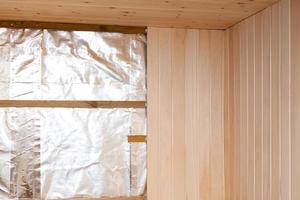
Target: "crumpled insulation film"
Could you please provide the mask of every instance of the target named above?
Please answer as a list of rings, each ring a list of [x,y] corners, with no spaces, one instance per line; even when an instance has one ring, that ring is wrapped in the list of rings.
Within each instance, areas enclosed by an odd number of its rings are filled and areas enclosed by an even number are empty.
[[[99,32],[42,30],[0,28],[0,99],[11,100],[120,100],[131,100],[142,101],[146,99],[145,67],[146,53],[146,39],[144,34],[130,34]]]
[[[135,135],[146,134],[146,109],[128,108],[103,109],[73,108],[0,108],[0,200],[35,199],[58,199],[142,196],[146,189],[146,144],[141,143],[129,144],[127,140],[129,134]],[[123,101],[146,101],[145,65],[146,49],[146,40],[144,35],[136,34],[107,33],[93,32],[17,29],[0,28],[0,100],[72,100]]]
[[[146,149],[145,144],[134,144],[134,149],[130,149],[130,145],[127,140],[128,135],[133,134],[132,130],[144,132],[146,128],[145,109],[76,109],[54,108],[36,108],[32,109],[24,108],[2,108],[0,112],[1,122],[2,122],[0,135],[1,139],[0,164],[1,168],[0,187],[0,199],[62,199],[82,197],[114,197],[139,196],[144,194],[146,183]],[[131,155],[134,151],[134,159],[130,161]]]

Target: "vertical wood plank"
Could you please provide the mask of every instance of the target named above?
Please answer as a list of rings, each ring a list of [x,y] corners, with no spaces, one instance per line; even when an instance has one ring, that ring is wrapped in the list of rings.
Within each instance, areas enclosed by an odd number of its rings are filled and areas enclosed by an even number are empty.
[[[262,55],[263,63],[263,74],[262,78],[263,82],[262,81],[263,105],[263,134],[262,143],[263,147],[262,151],[263,151],[262,157],[263,165],[263,182],[262,186],[263,198],[265,200],[270,200],[270,173],[271,169],[270,162],[271,160],[270,151],[271,145],[270,130],[271,104],[270,100],[271,98],[271,92],[270,83],[271,79],[270,60],[270,39],[271,9],[267,8],[263,13],[263,17],[262,21],[263,25],[262,35],[263,35],[262,39],[263,43],[263,57]]]
[[[248,122],[247,115],[248,111],[248,107],[247,102],[248,102],[247,91],[248,88],[247,83],[248,83],[247,78],[247,72],[248,68],[247,63],[247,28],[247,21],[243,21],[240,25],[240,49],[243,51],[240,51],[240,83],[239,81],[240,87],[240,110],[240,138],[239,142],[240,148],[240,198],[243,199],[247,200],[248,193],[247,192],[247,181],[248,183],[247,176],[247,167],[248,169],[247,162],[247,148]]]
[[[159,72],[159,83],[160,81],[159,90],[159,101],[160,107],[159,114],[160,124],[159,128],[160,132],[160,147],[159,145],[160,153],[160,178],[161,176],[160,185],[160,199],[171,200],[172,194],[172,175],[172,139],[173,135],[172,118],[172,60],[171,35],[171,29],[162,29],[159,33],[159,38],[160,50],[159,61],[160,65]]]
[[[208,172],[203,172],[204,165],[200,166],[200,159],[204,156],[207,151],[200,151],[198,157],[193,157],[194,153],[197,152],[197,148],[201,148],[197,143],[197,141],[200,137],[197,131],[200,125],[198,125],[198,118],[197,113],[198,109],[197,88],[197,70],[198,60],[199,30],[190,30],[187,32],[186,45],[186,72],[185,76],[186,98],[186,106],[185,104],[186,112],[186,139],[186,154],[188,155],[186,158],[186,177],[187,193],[186,195],[187,199],[200,199],[200,183],[201,175],[204,175]],[[202,129],[204,134],[202,136],[203,141],[206,141],[207,129]],[[207,148],[205,145],[203,148]]]
[[[185,68],[181,66],[185,66],[185,48],[186,30],[181,29],[179,30],[172,30],[172,49],[174,49],[172,59],[172,64],[173,68],[172,73],[172,122],[173,129],[172,144],[173,153],[172,158],[173,162],[172,183],[173,183],[172,194],[172,200],[181,200],[185,198],[185,167],[186,154],[185,147],[185,115],[180,115],[176,113],[185,113]]]
[[[147,61],[148,65],[147,70],[147,87],[148,85],[147,94],[148,92],[147,101],[147,119],[148,139],[147,137],[148,155],[147,165],[148,167],[148,176],[147,180],[148,190],[147,194],[149,199],[159,199],[159,185],[154,183],[160,180],[160,171],[159,167],[160,163],[159,148],[159,132],[159,122],[160,124],[159,115],[159,67],[160,67],[158,58],[160,53],[159,49],[159,30],[154,28],[148,28]]]
[[[281,142],[281,200],[291,200],[291,141],[290,120],[291,114],[290,95],[291,97],[290,84],[291,68],[290,65],[290,14],[290,0],[282,0],[280,3],[280,51],[281,62],[280,65],[280,101],[280,120]]]
[[[196,135],[192,136],[200,142],[194,143],[196,151],[200,152],[199,157],[200,159],[198,164],[200,171],[200,176],[199,191],[197,199],[203,200],[212,198],[212,174],[216,172],[212,171],[211,164],[210,162],[212,154],[211,150],[212,150],[211,144],[213,135],[211,127],[212,123],[211,94],[212,90],[211,86],[212,78],[212,70],[210,66],[209,56],[210,48],[210,35],[209,31],[200,30],[199,35],[197,57],[198,59],[196,67],[196,85],[198,85],[195,90],[197,103],[196,121],[198,129],[193,133]],[[200,135],[200,131],[204,131]]]
[[[296,200],[300,199],[300,192],[299,188],[300,182],[300,155],[299,157],[300,149],[300,133],[299,135],[300,125],[299,121],[300,117],[300,67],[299,69],[300,63],[300,19],[299,21],[300,15],[299,11],[300,7],[300,1],[296,0],[291,0],[291,42],[292,40],[291,47],[291,59],[292,75],[291,79],[292,89],[292,106],[291,132],[292,144],[291,142],[292,148],[292,192],[292,200]]]
[[[262,93],[262,41],[262,14],[260,13],[255,16],[255,156],[256,160],[255,165],[255,200],[262,200],[262,181],[263,173],[262,166],[263,168],[262,153],[263,140],[262,127],[262,123],[263,125],[262,118],[262,103],[263,98]]]
[[[240,55],[240,25],[238,25],[233,28],[234,39],[233,37],[233,67],[234,75],[233,79],[234,83],[233,82],[234,88],[234,98],[233,102],[234,108],[234,140],[234,168],[233,166],[234,171],[234,175],[233,179],[234,183],[234,200],[240,200],[240,182],[239,184],[240,176],[240,144],[239,146],[240,137],[240,94],[239,96],[240,88]]]
[[[225,140],[224,138],[225,144],[224,148],[225,150],[224,155],[225,169],[225,200],[233,200],[234,188],[234,158],[234,113],[234,80],[233,75],[234,77],[233,62],[233,37],[234,35],[232,29],[226,30],[225,54],[225,78],[224,82],[225,94],[225,100],[224,119],[225,125],[224,123],[225,128],[224,132]]]
[[[248,178],[248,199],[251,200],[255,200],[255,145],[255,117],[254,113],[255,107],[254,101],[255,103],[255,67],[254,62],[255,58],[254,56],[255,52],[254,43],[255,40],[254,35],[255,37],[254,26],[255,24],[254,17],[251,17],[248,21],[248,58],[247,63],[248,61],[248,96],[247,94],[248,100],[248,118],[247,116],[248,124]]]
[[[211,81],[210,80],[211,86],[211,107],[210,111],[211,115],[211,122],[210,157],[210,165],[211,187],[211,200],[215,200],[224,199],[224,165],[219,163],[224,163],[224,112],[224,93],[223,89],[224,71],[224,31],[209,31],[209,39],[210,43],[209,56],[209,65]]]
[[[280,159],[280,137],[279,132],[280,134],[279,127],[279,91],[280,87],[279,83],[280,79],[279,67],[280,57],[279,50],[280,52],[279,45],[279,4],[275,4],[272,8],[271,39],[271,92],[271,122],[271,130],[272,150],[271,155],[272,153],[271,182],[271,194],[270,198],[273,200],[280,200],[280,168],[279,166],[280,162],[279,157]]]

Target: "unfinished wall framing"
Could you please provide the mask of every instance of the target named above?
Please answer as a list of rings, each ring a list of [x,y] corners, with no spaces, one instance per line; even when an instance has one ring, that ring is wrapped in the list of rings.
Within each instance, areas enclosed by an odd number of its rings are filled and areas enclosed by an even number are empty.
[[[146,73],[146,40],[144,34],[130,34],[82,31],[63,31],[53,30],[0,28],[0,83],[0,119],[1,123],[0,148],[0,163],[1,167],[0,180],[0,200],[13,199],[43,199],[106,198],[137,199],[143,199],[146,186],[146,87],[145,79]]]

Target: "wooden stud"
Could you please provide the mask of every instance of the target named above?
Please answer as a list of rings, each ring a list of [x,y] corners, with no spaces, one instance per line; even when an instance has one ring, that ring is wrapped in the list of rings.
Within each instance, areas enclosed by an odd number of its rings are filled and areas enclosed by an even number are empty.
[[[66,200],[144,200],[144,197],[142,196],[136,196],[134,197],[112,197],[96,198],[75,198],[63,199]]]
[[[128,138],[128,142],[131,143],[146,143],[147,141],[147,136],[145,135],[129,135]]]
[[[145,108],[146,106],[146,102],[144,101],[50,101],[24,100],[0,100],[0,107],[18,107],[16,108],[25,107],[39,107],[50,108],[54,107],[59,108]]]
[[[88,31],[107,32],[114,32],[128,34],[146,34],[146,27],[125,26],[111,25],[102,25],[90,24],[68,23],[44,22],[24,21],[0,21],[0,27],[12,28],[16,28],[16,29],[20,28],[39,29],[52,29],[56,30],[75,31]]]

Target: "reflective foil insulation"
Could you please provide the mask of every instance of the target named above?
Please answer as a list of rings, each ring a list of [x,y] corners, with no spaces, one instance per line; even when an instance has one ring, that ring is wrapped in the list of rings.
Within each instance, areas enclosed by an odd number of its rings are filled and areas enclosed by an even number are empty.
[[[35,30],[25,29],[14,29],[0,28],[0,99],[9,99],[16,100],[20,99],[35,100],[145,100],[146,93],[145,80],[145,57],[146,53],[145,36],[138,34],[105,33],[101,32],[65,31]]]
[[[105,109],[101,108],[0,108],[0,200],[13,199],[58,199],[140,196],[144,194],[146,189],[146,143],[128,143],[127,136],[146,134],[146,109],[128,108]],[[91,32],[14,29],[0,28],[0,100],[65,100],[146,101],[145,65],[146,50],[146,40],[144,35],[134,34]]]

